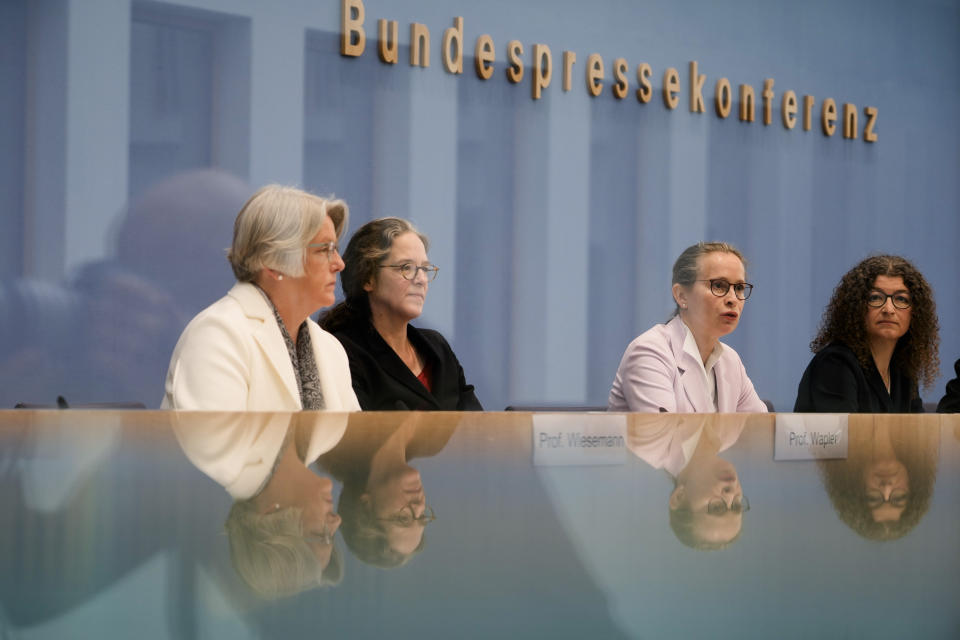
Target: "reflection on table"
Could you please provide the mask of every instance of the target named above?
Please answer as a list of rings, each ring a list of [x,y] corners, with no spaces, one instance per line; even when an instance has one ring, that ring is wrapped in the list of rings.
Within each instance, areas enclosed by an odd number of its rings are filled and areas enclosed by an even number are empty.
[[[531,413],[355,413],[242,414],[84,411],[0,411],[0,490],[9,519],[0,530],[0,626],[9,637],[56,637],[98,634],[176,637],[277,637],[321,632],[334,637],[372,637],[384,634],[473,637],[549,635],[563,637],[796,637],[845,635],[954,637],[960,621],[955,604],[960,593],[960,424],[954,416],[850,416],[847,460],[774,462],[772,415],[626,415],[626,462],[612,465],[534,466]]]

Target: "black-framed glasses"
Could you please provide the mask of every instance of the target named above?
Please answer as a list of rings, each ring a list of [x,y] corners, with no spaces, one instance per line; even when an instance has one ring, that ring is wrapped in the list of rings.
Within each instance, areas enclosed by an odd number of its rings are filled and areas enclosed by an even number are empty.
[[[901,508],[907,505],[909,498],[909,492],[905,490],[895,490],[891,491],[889,499],[885,498],[882,492],[877,490],[868,490],[866,493],[866,500],[867,504],[870,509],[875,509],[881,506],[886,502],[897,508]]]
[[[330,531],[330,524],[325,519],[322,531],[318,533],[313,533],[303,536],[304,540],[317,542],[321,544],[328,545],[333,544],[334,538],[334,533]]]
[[[311,243],[306,246],[309,248],[318,249],[326,255],[328,262],[332,262],[335,254],[340,255],[340,249],[337,242],[324,242],[322,243]]]
[[[428,281],[433,281],[436,277],[439,270],[437,266],[430,264],[419,266],[411,262],[388,265],[379,265],[380,268],[390,268],[398,270],[403,278],[411,281],[415,280],[419,271],[422,271]]]
[[[707,504],[707,514],[713,516],[721,516],[730,511],[736,514],[744,513],[750,510],[750,505],[746,496],[741,496],[734,499],[728,508],[726,501],[721,498],[717,498],[710,500]]]
[[[745,282],[735,283],[731,283],[724,279],[704,279],[695,281],[700,282],[709,282],[711,292],[716,296],[721,297],[726,295],[732,286],[737,299],[743,300],[747,300],[752,293],[753,285]]]
[[[908,294],[900,292],[892,294],[886,294],[877,290],[873,290],[868,294],[866,299],[867,305],[873,308],[882,308],[886,303],[887,299],[891,299],[894,307],[901,310],[909,309],[912,303]]]
[[[377,518],[377,520],[391,522],[403,527],[407,527],[411,526],[416,522],[420,523],[424,525],[428,524],[436,519],[433,509],[429,506],[425,507],[422,515],[416,516],[413,503],[406,505],[400,512],[392,516],[385,518]]]

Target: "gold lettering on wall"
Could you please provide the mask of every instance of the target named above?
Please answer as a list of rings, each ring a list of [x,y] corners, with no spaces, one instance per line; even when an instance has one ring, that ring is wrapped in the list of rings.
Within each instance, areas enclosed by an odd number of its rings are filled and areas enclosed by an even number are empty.
[[[815,102],[815,97],[810,95],[804,95],[803,127],[804,131],[810,131],[812,128],[812,112]]]
[[[740,106],[739,113],[739,120],[745,122],[753,122],[755,119],[755,97],[753,85],[741,84],[739,87]]]
[[[455,17],[453,23],[454,26],[445,30],[442,41],[442,46],[443,50],[442,55],[444,66],[449,73],[460,74],[463,72],[463,17]]]
[[[418,23],[411,23],[410,34],[411,45],[410,46],[410,65],[413,66],[429,67],[430,45],[429,29],[425,25]]]
[[[698,75],[698,65],[696,60],[689,63],[690,79],[690,112],[704,113],[703,87],[706,79],[706,74]]]
[[[640,63],[637,67],[637,74],[638,88],[636,92],[636,96],[638,101],[645,104],[651,100],[653,91],[651,82],[652,72],[651,66],[647,63]]]
[[[534,44],[533,51],[533,71],[532,94],[533,99],[540,99],[542,90],[548,87],[550,83],[552,75],[552,57],[550,49],[546,44]]]
[[[849,103],[845,103],[843,107],[843,137],[847,139],[856,139],[858,136],[858,129],[857,108],[855,104]]]
[[[781,107],[781,114],[784,127],[789,130],[793,129],[796,123],[797,104],[797,100],[795,92],[791,90],[786,90],[783,95]]]
[[[732,107],[732,91],[731,86],[727,78],[723,77],[717,81],[715,89],[715,108],[717,115],[721,118],[728,118]]]
[[[492,38],[487,34],[482,34],[477,40],[475,50],[475,67],[478,77],[485,80],[491,78],[494,72],[493,62],[495,58],[494,44]]]
[[[572,86],[572,68],[576,61],[576,53],[571,51],[563,51],[563,74],[562,85],[563,91],[567,92],[571,90]]]
[[[869,106],[864,109],[867,120],[864,130],[864,142],[877,142],[878,136],[874,130],[878,114],[878,108]]]
[[[511,40],[508,44],[507,48],[508,52],[508,58],[510,65],[507,69],[507,78],[512,83],[520,83],[524,74],[524,69],[522,61],[523,50],[523,46],[521,42],[516,40]]]
[[[773,88],[774,84],[774,79],[770,78],[764,79],[764,87],[762,92],[763,108],[763,124],[766,126],[772,124],[772,103],[774,96]]]
[[[341,0],[341,54],[345,56],[358,57],[364,52],[366,40],[363,24],[365,17],[365,12],[362,0]]]
[[[821,113],[821,124],[823,132],[828,137],[833,135],[836,129],[835,123],[837,114],[835,101],[831,98],[828,98],[823,101]]]
[[[675,109],[679,103],[679,93],[680,89],[679,74],[675,68],[670,67],[666,69],[664,74],[662,94],[665,106],[669,109]]]
[[[359,57],[366,51],[365,8],[363,0],[341,0],[340,53],[345,57]],[[856,103],[842,102],[842,115],[838,113],[837,101],[829,97],[821,103],[820,123],[824,136],[831,137],[840,124],[844,139],[857,139],[859,135],[859,115]],[[462,16],[452,17],[452,26],[444,29],[439,57],[445,70],[454,75],[462,75],[464,66],[465,22]],[[803,131],[812,131],[816,98],[811,95],[803,95],[802,107],[796,91],[784,90],[780,108],[783,128],[793,130],[802,116]],[[531,97],[540,101],[552,82],[553,68],[551,47],[545,43],[534,43],[532,47]],[[400,51],[398,20],[381,19],[377,20],[377,54],[381,62],[388,65],[397,65]],[[426,68],[430,67],[430,32],[425,24],[410,21],[410,66]],[[477,36],[473,62],[478,78],[488,81],[494,74],[496,55],[494,41],[489,34]],[[705,113],[704,89],[707,77],[699,71],[699,61],[691,60],[689,64],[689,109],[691,113]],[[591,97],[601,96],[605,82],[605,69],[602,55],[595,53],[588,56],[585,68],[586,90]],[[629,61],[626,57],[613,58],[611,92],[616,100],[624,100],[630,91]],[[666,110],[676,110],[682,92],[680,75],[675,67],[667,67],[663,74],[662,97]],[[525,71],[523,58],[524,46],[519,40],[510,40],[507,46],[507,80],[514,84],[522,82]],[[725,77],[720,77],[715,84],[714,105],[717,116],[725,120],[732,113],[733,101],[732,83]],[[646,62],[636,64],[636,100],[642,104],[650,103],[653,95],[653,68]],[[750,84],[739,84],[739,120],[748,124],[755,121],[756,100],[754,86]],[[761,90],[763,126],[772,125],[775,79],[765,78]],[[876,128],[878,108],[869,106],[864,108],[863,140],[872,143],[878,139]],[[571,92],[573,69],[577,59],[577,52],[564,50],[562,66],[562,91]]]
[[[381,18],[378,22],[378,54],[381,61],[388,64],[396,64],[398,61],[399,41],[398,34],[398,21],[388,21]]]
[[[599,96],[602,91],[604,74],[603,63],[602,57],[598,54],[594,53],[588,57],[586,68],[586,82],[588,93],[594,97]]]
[[[612,92],[617,99],[623,99],[627,96],[629,88],[626,75],[628,68],[628,64],[625,58],[616,58],[613,64],[613,70],[615,82],[612,86]]]

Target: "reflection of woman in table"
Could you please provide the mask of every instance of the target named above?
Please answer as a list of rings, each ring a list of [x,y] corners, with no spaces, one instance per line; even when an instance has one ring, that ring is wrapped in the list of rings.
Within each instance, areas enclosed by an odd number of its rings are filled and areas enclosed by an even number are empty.
[[[333,509],[332,481],[311,471],[308,465],[338,442],[344,431],[347,419],[344,415],[320,413],[290,414],[265,414],[192,412],[178,414],[175,423],[177,437],[191,462],[225,488],[235,500],[225,523],[234,568],[251,588],[267,598],[291,595],[315,586],[337,584],[342,577],[342,561],[332,542],[341,520]]]
[[[935,424],[921,425],[917,418],[906,415],[888,417],[876,416],[868,423],[850,423],[849,430],[848,459],[844,460],[821,460],[819,464],[825,488],[840,519],[864,538],[875,540],[893,540],[905,536],[919,523],[929,506],[935,484],[939,437],[939,427]]]
[[[698,550],[716,550],[725,548],[739,537],[742,527],[743,513],[750,508],[734,465],[716,455],[734,444],[745,426],[746,416],[724,415],[722,419],[689,415],[632,415],[628,428],[628,448],[636,455],[655,468],[666,469],[675,484],[669,498],[670,524],[678,540],[685,545]]]
[[[418,470],[409,465],[409,461],[416,457],[433,456],[443,448],[451,436],[459,419],[456,415],[416,413],[398,416],[394,421],[381,415],[356,413],[350,415],[350,425],[341,443],[318,460],[322,467],[344,483],[337,509],[343,520],[341,532],[349,549],[363,562],[383,568],[402,566],[425,547],[425,527],[435,519],[433,510],[427,503],[423,481]]]

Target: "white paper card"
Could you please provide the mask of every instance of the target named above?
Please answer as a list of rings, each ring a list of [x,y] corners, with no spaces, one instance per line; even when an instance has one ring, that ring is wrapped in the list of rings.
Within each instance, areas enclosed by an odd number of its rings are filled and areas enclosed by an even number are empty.
[[[533,461],[535,466],[581,465],[617,465],[626,463],[626,415],[572,414],[534,414],[533,419]]]
[[[848,414],[803,414],[777,413],[776,418],[774,460],[847,459],[848,435]]]

